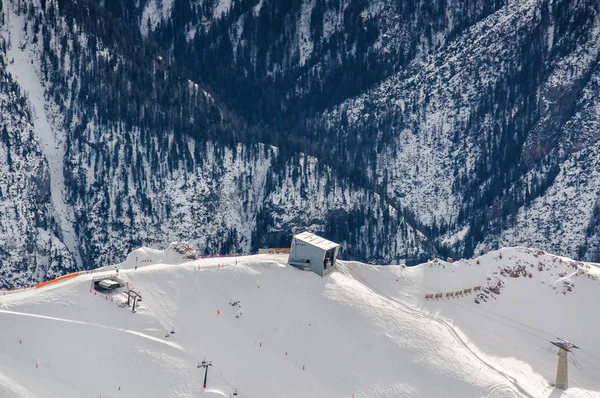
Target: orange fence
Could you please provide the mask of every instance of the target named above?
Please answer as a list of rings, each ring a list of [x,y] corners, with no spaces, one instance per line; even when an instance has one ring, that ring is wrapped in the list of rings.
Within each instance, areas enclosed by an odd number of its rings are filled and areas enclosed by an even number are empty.
[[[39,288],[40,288],[47,285],[61,281],[72,278],[78,276],[79,276],[79,272],[75,272],[75,273],[68,274],[48,281],[42,282],[38,284],[34,287]]]

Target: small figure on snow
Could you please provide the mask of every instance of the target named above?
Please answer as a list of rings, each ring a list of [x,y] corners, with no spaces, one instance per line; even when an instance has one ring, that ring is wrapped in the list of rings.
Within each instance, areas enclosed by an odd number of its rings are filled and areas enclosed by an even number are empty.
[[[174,327],[172,327],[170,334],[171,332],[171,334],[175,334]]]

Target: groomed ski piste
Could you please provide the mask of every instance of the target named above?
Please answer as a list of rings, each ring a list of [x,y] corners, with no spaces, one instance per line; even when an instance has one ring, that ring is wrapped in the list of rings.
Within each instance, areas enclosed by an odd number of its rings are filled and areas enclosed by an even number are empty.
[[[235,390],[238,397],[348,397],[600,397],[600,267],[525,248],[509,248],[489,253],[479,258],[451,263],[436,260],[414,267],[369,265],[338,260],[338,269],[324,278],[286,265],[287,256],[268,254],[187,261],[162,251],[142,248],[131,252],[124,263],[34,289],[0,294],[0,397],[231,397]],[[570,358],[568,391],[553,388],[558,358],[550,342],[560,336],[580,346]],[[117,275],[117,267],[119,279],[144,297],[134,312],[123,303],[125,287],[109,295],[92,289],[92,278]],[[208,369],[207,387],[203,388],[204,369],[197,366],[204,358],[214,365]],[[443,299],[426,299],[424,295],[443,293]],[[446,298],[448,292],[464,294]],[[463,293],[480,285],[481,290]]]

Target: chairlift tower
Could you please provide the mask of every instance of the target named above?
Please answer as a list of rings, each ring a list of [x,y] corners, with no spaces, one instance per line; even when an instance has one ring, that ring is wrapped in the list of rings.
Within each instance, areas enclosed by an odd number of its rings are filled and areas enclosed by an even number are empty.
[[[568,386],[568,353],[572,351],[574,348],[578,349],[579,347],[572,343],[566,340],[558,337],[556,341],[550,341],[553,345],[559,348],[558,357],[559,355],[555,387],[563,390],[567,390]]]
[[[206,361],[205,358],[201,361],[203,362],[198,362],[198,368],[202,367],[205,368],[205,373],[203,385],[203,388],[206,388],[207,381],[207,377],[208,367],[212,366],[212,361]]]
[[[127,295],[127,306],[129,306],[133,300],[132,311],[134,313],[136,313],[135,309],[138,302],[141,301],[142,297],[140,293],[135,291],[131,288],[128,288],[125,292]]]

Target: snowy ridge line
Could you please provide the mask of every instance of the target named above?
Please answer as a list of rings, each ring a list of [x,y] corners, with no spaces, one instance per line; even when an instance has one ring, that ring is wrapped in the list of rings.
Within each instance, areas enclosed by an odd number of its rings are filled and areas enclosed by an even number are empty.
[[[118,271],[119,267],[117,266],[104,266],[95,269],[79,271],[63,275],[50,280],[41,282],[33,285],[29,285],[17,288],[0,289],[3,294],[7,292],[15,292],[30,289],[36,289],[77,277],[83,275],[87,275],[99,273],[105,273],[116,272],[111,275],[107,275],[107,277],[118,277],[119,275]],[[203,259],[218,258],[225,257],[223,258],[238,257],[242,255],[237,253],[236,253],[234,254],[203,256],[197,257],[196,260]],[[133,283],[127,282],[129,285],[133,286]],[[153,262],[149,258],[147,262]],[[188,263],[195,260],[189,260]],[[146,262],[143,260],[140,262]],[[160,261],[156,263],[162,262]]]
[[[400,302],[394,298],[376,289],[362,277],[352,271],[347,265],[339,264],[339,269],[347,275],[355,279],[365,286],[365,287],[375,295],[379,296],[383,299],[391,304],[399,306],[408,313],[430,319],[445,327],[459,345],[478,362],[490,370],[497,373],[501,377],[505,379],[516,392],[523,396],[530,398],[536,398],[519,385],[518,381],[514,378],[487,361],[468,345],[452,325],[438,317],[431,315],[424,311],[419,310]]]
[[[104,266],[94,269],[90,270],[78,271],[80,275],[89,274],[94,274],[96,273],[107,272],[115,271],[119,268],[116,266]]]
[[[22,287],[16,288],[1,288],[0,291],[3,292],[3,295],[7,294],[5,293],[7,292],[11,293],[35,288],[36,285],[27,285]]]
[[[236,264],[230,264],[220,263],[216,265],[217,268],[222,269],[232,267],[236,267]],[[206,268],[206,267],[201,265],[198,265],[194,266],[195,271],[200,271],[204,268]]]
[[[235,254],[214,255],[202,256],[198,256],[197,259],[208,259],[212,258],[231,257],[238,257],[242,255],[238,253],[233,253]],[[193,261],[192,259],[191,261]]]

